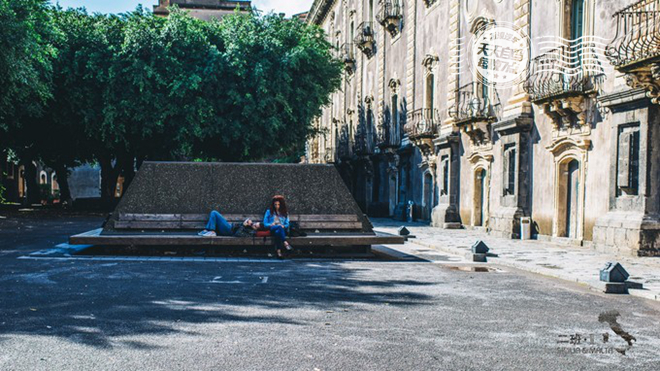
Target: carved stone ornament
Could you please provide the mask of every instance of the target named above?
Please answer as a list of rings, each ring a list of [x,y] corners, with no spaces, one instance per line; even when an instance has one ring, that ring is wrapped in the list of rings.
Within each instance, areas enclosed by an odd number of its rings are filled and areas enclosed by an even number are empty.
[[[626,74],[625,78],[627,85],[633,88],[641,88],[646,90],[646,96],[655,104],[660,104],[660,63],[654,63],[647,69],[638,71],[634,71]]]
[[[435,68],[439,60],[439,56],[432,54],[428,54],[423,58],[422,63],[423,67],[424,66],[428,73],[432,73]]]
[[[398,91],[401,84],[400,80],[395,78],[389,80],[388,86],[392,94],[397,94]]]

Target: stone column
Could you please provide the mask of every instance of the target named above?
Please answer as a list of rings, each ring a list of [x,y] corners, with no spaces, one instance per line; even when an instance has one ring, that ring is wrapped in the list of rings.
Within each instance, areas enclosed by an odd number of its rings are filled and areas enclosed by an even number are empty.
[[[503,115],[504,119],[502,121],[513,119],[517,117],[532,117],[532,106],[530,98],[523,88],[524,84],[524,80],[521,80],[517,85],[513,87],[513,93],[504,109]],[[530,0],[515,0],[514,5],[514,25],[522,35],[529,38],[531,25],[530,22]],[[530,43],[530,57],[531,55],[531,41]]]
[[[416,10],[418,1],[414,0],[407,0],[408,5],[407,10],[405,27],[408,29],[404,32],[408,32],[407,45],[407,57],[408,59],[406,75],[405,77],[406,81],[406,103],[407,105],[406,110],[411,113],[415,108],[415,79],[416,75],[415,72],[417,67],[416,64],[416,40],[417,36],[416,21]]]
[[[460,173],[460,159],[459,150],[460,137],[453,118],[445,111],[445,119],[441,124],[439,130],[439,137],[433,140],[436,154],[436,180],[438,192],[438,204],[432,209],[431,222],[433,226],[445,228],[461,228],[459,208],[460,185],[459,181]],[[460,39],[460,0],[451,0],[449,18],[450,25],[449,30],[449,46],[448,59],[445,63],[448,67],[447,76],[447,87],[446,106],[448,110],[456,105],[456,90],[459,86],[459,77],[462,54]]]

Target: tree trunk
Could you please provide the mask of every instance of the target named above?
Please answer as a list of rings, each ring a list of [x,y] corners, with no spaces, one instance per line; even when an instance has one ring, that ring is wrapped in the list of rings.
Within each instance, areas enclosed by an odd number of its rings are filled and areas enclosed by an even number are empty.
[[[7,153],[4,151],[0,151],[0,204],[7,201],[6,198],[7,196],[5,192],[6,190],[4,186],[5,173],[8,172],[8,168],[6,167],[7,163]]]
[[[115,167],[112,166],[112,157],[108,155],[104,155],[99,157],[99,162],[101,169],[101,197],[104,201],[109,202],[114,198],[118,174]]]
[[[71,205],[71,194],[69,185],[68,180],[69,171],[64,165],[58,164],[54,167],[56,174],[57,178],[57,182],[59,186],[60,194],[60,203],[64,205],[65,201],[67,205]]]
[[[24,161],[25,171],[25,180],[27,188],[27,194],[26,201],[28,206],[34,204],[40,204],[41,200],[39,185],[37,181],[37,169],[32,160],[28,159],[27,161]]]
[[[6,166],[7,164],[7,153],[4,151],[0,150],[0,185],[2,185],[5,178],[5,173],[9,171],[8,170]]]

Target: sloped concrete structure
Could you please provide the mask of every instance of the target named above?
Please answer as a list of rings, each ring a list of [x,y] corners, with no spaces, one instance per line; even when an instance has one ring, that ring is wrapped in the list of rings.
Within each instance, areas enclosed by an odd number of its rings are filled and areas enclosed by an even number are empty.
[[[372,245],[383,244],[404,244],[404,237],[374,231],[371,224],[351,195],[334,166],[329,165],[169,162],[145,162],[141,168],[112,215],[102,228],[71,236],[68,243],[77,245],[186,246],[268,246],[274,243],[272,237],[229,237],[225,236],[203,237],[196,234],[205,226],[210,210],[218,210],[231,221],[241,221],[249,217],[256,221],[261,220],[274,195],[284,195],[287,200],[288,211],[292,221],[297,221],[301,230],[307,231],[307,235],[290,237],[289,241],[296,247],[341,247],[369,253]]]
[[[159,214],[207,214],[212,210],[217,210],[224,214],[236,214],[263,215],[273,195],[285,195],[290,214],[310,214],[321,215],[354,214],[362,224],[362,232],[372,232],[372,226],[363,214],[333,165],[282,164],[232,163],[166,162],[145,162],[142,166],[105,227],[103,232],[113,230],[120,213]]]

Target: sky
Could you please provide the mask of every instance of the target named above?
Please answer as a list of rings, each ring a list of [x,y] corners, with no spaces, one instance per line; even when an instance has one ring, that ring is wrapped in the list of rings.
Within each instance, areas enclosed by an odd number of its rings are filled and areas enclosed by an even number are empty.
[[[72,7],[76,8],[81,7],[85,7],[89,12],[114,13],[120,13],[134,10],[138,4],[142,4],[146,8],[153,9],[153,5],[157,4],[159,0],[51,0],[52,4],[58,2],[64,8]],[[313,0],[253,0],[252,5],[266,12],[273,11],[277,13],[285,13],[287,17],[297,13],[305,12],[310,9]]]

